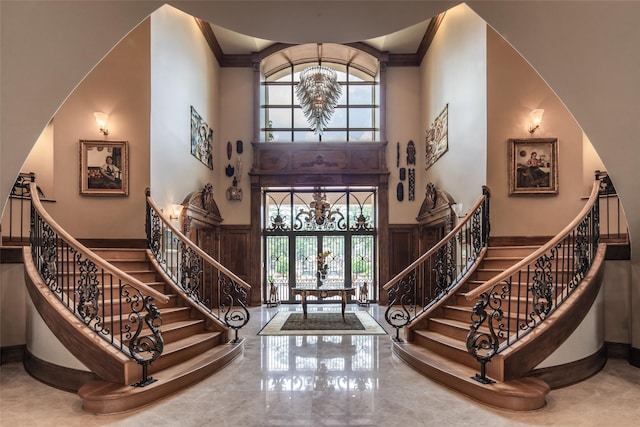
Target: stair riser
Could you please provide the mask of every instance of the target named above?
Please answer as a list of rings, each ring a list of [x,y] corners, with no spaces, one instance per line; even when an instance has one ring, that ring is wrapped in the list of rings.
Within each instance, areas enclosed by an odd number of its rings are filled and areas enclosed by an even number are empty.
[[[92,248],[91,250],[99,256],[105,259],[110,260],[134,260],[143,261],[147,259],[146,252],[145,250],[140,249],[124,250],[120,249],[98,248]]]
[[[470,328],[465,328],[429,321],[429,331],[436,332],[449,337],[457,339],[461,341],[465,342]]]
[[[122,270],[126,272],[135,271],[140,271],[151,270],[150,264],[145,261],[130,261],[128,260],[124,261],[108,260],[111,264]]]
[[[498,246],[493,246],[488,248],[487,257],[518,257],[522,258],[527,256],[534,252],[537,247],[520,246],[506,246],[502,247]]]
[[[159,372],[161,370],[179,363],[183,362],[220,344],[221,338],[219,334],[209,339],[204,340],[195,344],[170,353],[171,354],[164,354],[149,367],[149,373]]]
[[[424,336],[416,335],[416,340],[412,343],[420,345],[442,356],[470,367],[474,367],[478,365],[478,363],[467,351],[452,347]]]
[[[164,329],[162,334],[163,338],[165,344],[174,342],[176,341],[195,334],[204,332],[204,322],[199,323],[183,327],[176,329]]]

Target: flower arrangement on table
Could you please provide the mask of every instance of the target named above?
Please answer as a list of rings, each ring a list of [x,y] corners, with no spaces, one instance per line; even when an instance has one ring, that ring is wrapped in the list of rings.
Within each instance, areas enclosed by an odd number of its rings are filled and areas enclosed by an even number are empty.
[[[317,268],[320,278],[322,278],[326,277],[328,269],[327,258],[327,257],[331,255],[331,251],[327,251],[319,253],[316,259],[317,263]]]

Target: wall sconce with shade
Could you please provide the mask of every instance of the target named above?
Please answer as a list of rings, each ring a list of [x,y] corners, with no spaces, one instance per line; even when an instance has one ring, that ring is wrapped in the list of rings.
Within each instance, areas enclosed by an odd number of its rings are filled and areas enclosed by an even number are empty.
[[[94,112],[93,114],[95,118],[97,124],[99,128],[99,132],[106,136],[107,135],[109,134],[107,127],[108,114],[101,112]]]
[[[529,128],[528,130],[530,134],[532,134],[538,129],[539,129],[542,121],[542,117],[544,113],[544,109],[534,109],[530,114],[530,121]]]

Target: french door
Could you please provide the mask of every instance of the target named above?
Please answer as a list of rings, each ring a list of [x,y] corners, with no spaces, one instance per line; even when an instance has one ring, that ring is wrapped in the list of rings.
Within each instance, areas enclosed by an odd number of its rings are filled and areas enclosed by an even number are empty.
[[[355,298],[359,298],[359,287],[366,281],[370,289],[376,289],[376,265],[375,190],[320,190],[316,188],[312,190],[294,190],[288,191],[264,190],[264,223],[263,227],[265,300],[269,300],[269,290],[272,283],[276,288],[279,302],[295,303],[300,297],[294,295],[290,288],[297,287],[313,288],[323,286],[336,288],[343,287],[357,287]],[[370,294],[368,299],[375,299],[375,295]]]

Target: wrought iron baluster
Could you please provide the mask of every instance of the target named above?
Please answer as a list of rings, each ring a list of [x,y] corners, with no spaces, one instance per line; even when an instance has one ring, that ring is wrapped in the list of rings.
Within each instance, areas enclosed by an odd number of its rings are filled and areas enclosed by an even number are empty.
[[[143,387],[156,381],[156,379],[148,376],[148,366],[158,359],[162,353],[164,348],[164,343],[160,329],[162,323],[162,319],[159,311],[153,302],[153,298],[150,295],[145,297],[136,289],[127,284],[122,284],[120,294],[124,298],[126,303],[130,305],[131,311],[127,318],[129,322],[123,325],[122,330],[124,338],[130,342],[128,347],[131,357],[142,366],[142,380],[132,385],[138,387]],[[151,333],[150,335],[141,335],[143,323],[147,326]]]

